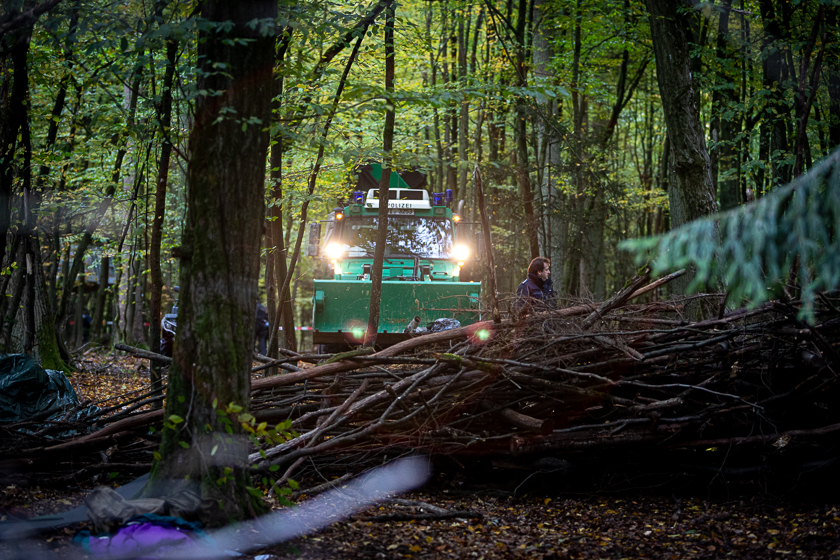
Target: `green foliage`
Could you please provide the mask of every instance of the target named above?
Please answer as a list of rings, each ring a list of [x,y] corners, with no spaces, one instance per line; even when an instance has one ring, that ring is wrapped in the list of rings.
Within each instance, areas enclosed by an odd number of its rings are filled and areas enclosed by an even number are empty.
[[[754,202],[723,213],[694,221],[662,236],[624,241],[622,248],[635,252],[637,264],[650,260],[655,273],[664,273],[691,266],[697,271],[689,289],[697,289],[719,279],[724,282],[730,301],[747,300],[752,307],[780,294],[792,268],[801,289],[803,317],[813,319],[813,303],[818,291],[837,288],[840,283],[840,237],[837,230],[840,225],[840,148],[808,173]]]

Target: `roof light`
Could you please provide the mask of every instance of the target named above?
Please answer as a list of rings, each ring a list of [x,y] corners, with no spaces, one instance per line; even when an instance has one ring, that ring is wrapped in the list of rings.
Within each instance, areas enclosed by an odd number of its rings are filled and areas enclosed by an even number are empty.
[[[344,217],[342,212],[336,212],[335,217],[336,221],[339,221],[343,219],[343,217]]]
[[[461,219],[459,215],[457,214],[453,214],[452,218],[454,222],[459,222]]]

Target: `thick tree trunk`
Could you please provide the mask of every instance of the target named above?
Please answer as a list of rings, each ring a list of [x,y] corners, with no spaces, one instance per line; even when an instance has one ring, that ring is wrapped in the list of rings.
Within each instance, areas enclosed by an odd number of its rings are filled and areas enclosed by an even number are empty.
[[[190,159],[187,175],[187,215],[182,245],[180,302],[178,332],[170,371],[165,418],[169,419],[160,448],[161,459],[155,463],[147,493],[153,493],[163,480],[189,478],[200,483],[202,496],[216,503],[208,522],[218,524],[255,515],[263,507],[248,494],[247,441],[240,424],[249,407],[250,377],[259,268],[260,240],[264,214],[265,166],[268,145],[272,84],[274,30],[263,27],[277,18],[277,2],[258,0],[231,2],[211,0],[201,5],[201,17],[220,26],[202,35],[198,48],[200,67],[197,90],[211,93],[197,99],[195,121],[190,136]],[[219,63],[225,66],[225,73],[212,71]],[[255,20],[262,22],[255,28],[248,23]],[[232,21],[230,28],[220,25]]]
[[[699,116],[699,108],[695,101],[696,84],[691,73],[691,63],[689,39],[689,23],[686,15],[680,13],[679,4],[666,0],[645,0],[650,16],[651,30],[656,61],[657,76],[670,142],[670,155],[675,180],[669,187],[672,227],[677,227],[696,218],[717,212],[717,205],[711,177],[710,162],[705,141],[705,134]]]
[[[673,178],[668,189],[670,208],[671,227],[677,227],[696,218],[714,213],[718,208],[711,175],[711,165],[705,141],[705,131],[700,121],[699,108],[696,102],[696,86],[691,71],[689,16],[680,12],[680,4],[667,0],[645,0],[649,14],[657,72],[657,80],[662,101],[670,146],[670,159],[673,171]],[[691,280],[687,274],[679,284],[675,283],[675,290],[684,291]]]

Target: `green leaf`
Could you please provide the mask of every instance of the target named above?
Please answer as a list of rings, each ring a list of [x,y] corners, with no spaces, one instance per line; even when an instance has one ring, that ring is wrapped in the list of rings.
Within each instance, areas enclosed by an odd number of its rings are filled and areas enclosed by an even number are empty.
[[[168,417],[168,421],[172,423],[173,424],[178,424],[184,422],[184,420],[182,417],[173,414]]]
[[[275,472],[279,470],[279,465],[272,465],[269,467],[269,471],[271,472]]]
[[[289,487],[293,489],[297,489],[299,488],[299,484],[293,479],[289,479],[288,482]]]
[[[183,441],[178,441],[178,443],[182,448],[187,449],[189,448],[189,444],[187,442]]]

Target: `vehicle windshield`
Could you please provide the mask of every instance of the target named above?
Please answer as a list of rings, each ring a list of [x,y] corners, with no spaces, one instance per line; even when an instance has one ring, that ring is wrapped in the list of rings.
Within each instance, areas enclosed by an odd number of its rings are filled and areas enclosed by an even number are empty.
[[[400,255],[411,256],[416,255],[423,258],[450,258],[453,244],[452,224],[449,219],[440,218],[405,216],[389,216],[388,225],[386,257]],[[378,224],[378,217],[372,216],[367,217],[347,216],[343,222],[340,237],[347,257],[358,257],[371,256],[375,249]]]

